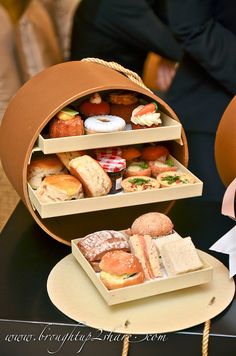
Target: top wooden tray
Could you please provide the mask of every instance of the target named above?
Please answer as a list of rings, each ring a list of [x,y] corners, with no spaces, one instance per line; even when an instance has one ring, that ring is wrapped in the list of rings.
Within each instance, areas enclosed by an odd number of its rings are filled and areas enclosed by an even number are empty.
[[[42,150],[46,154],[50,154],[54,153],[89,149],[107,147],[136,144],[141,143],[173,140],[181,138],[181,131],[182,125],[177,121],[162,112],[163,126],[156,128],[133,130],[129,129],[129,127],[124,131],[109,133],[105,133],[86,135],[57,138],[50,138],[40,135],[37,141],[36,146]]]

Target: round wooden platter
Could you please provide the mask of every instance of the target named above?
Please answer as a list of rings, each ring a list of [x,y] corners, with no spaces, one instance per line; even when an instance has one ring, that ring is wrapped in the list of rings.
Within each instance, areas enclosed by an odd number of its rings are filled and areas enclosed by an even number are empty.
[[[208,254],[201,251],[201,254],[208,263],[213,266],[213,279],[210,283],[163,294],[120,304],[113,306],[108,306],[72,254],[65,257],[53,268],[49,275],[47,283],[47,288],[49,296],[53,304],[63,313],[70,318],[93,328],[120,333],[141,334],[164,333],[185,329],[203,323],[221,313],[230,303],[234,297],[235,289],[234,279],[229,279],[229,273],[227,269],[220,261]]]

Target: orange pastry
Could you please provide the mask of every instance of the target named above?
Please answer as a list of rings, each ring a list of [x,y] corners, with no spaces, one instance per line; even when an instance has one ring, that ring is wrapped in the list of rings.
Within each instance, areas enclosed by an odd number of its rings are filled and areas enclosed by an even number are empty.
[[[165,163],[167,158],[169,154],[169,151],[165,146],[159,145],[155,146],[148,146],[143,149],[142,154],[142,158],[145,160],[150,161],[154,161],[158,160]]]
[[[123,118],[127,123],[130,123],[130,119],[132,114],[132,111],[139,105],[138,103],[138,99],[135,93],[129,92],[120,92],[116,93],[111,93],[109,96],[110,105],[111,109],[111,115],[119,116]]]
[[[141,156],[141,152],[138,148],[130,146],[123,146],[122,149],[122,155],[121,153],[122,158],[126,159],[127,161],[131,161],[136,159],[140,157]]]
[[[72,136],[82,135],[84,134],[84,130],[83,121],[79,115],[77,114],[79,113],[66,107],[59,111],[54,118],[50,121],[49,126],[49,136],[50,138],[54,138]]]

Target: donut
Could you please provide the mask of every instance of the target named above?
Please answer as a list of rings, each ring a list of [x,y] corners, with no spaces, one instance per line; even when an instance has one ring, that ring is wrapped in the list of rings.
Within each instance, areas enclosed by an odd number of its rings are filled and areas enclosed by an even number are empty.
[[[97,116],[93,116],[86,119],[84,123],[86,134],[103,133],[113,132],[120,131],[124,130],[124,129],[126,125],[125,121],[121,118],[117,116],[107,115],[99,115]]]

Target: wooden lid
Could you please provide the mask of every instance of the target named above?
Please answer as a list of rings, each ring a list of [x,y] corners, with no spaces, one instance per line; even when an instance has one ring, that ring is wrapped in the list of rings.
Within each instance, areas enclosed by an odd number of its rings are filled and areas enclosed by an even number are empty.
[[[33,147],[41,131],[50,120],[59,110],[75,100],[83,97],[94,92],[120,89],[134,91],[153,99],[159,103],[161,110],[176,120],[179,121],[176,115],[164,101],[148,90],[133,82],[124,75],[116,71],[98,63],[78,61],[68,62],[52,66],[41,72],[23,85],[12,99],[5,113],[0,130],[0,148],[2,164],[7,176],[12,184],[38,224],[50,235],[61,242],[69,244],[71,239],[81,236],[87,231],[84,222],[84,216],[75,215],[61,218],[45,219],[42,220],[37,213],[33,209],[28,195],[27,186],[27,166],[30,159]],[[183,131],[182,138],[184,145],[182,146],[173,142],[175,156],[182,164],[187,165],[188,157],[187,143],[184,132]],[[166,209],[166,204],[159,204],[161,210]],[[98,228],[99,223],[95,221],[92,224]],[[124,225],[128,219],[124,217]],[[79,222],[80,218],[83,226],[82,228]],[[105,217],[105,210],[101,215]]]

